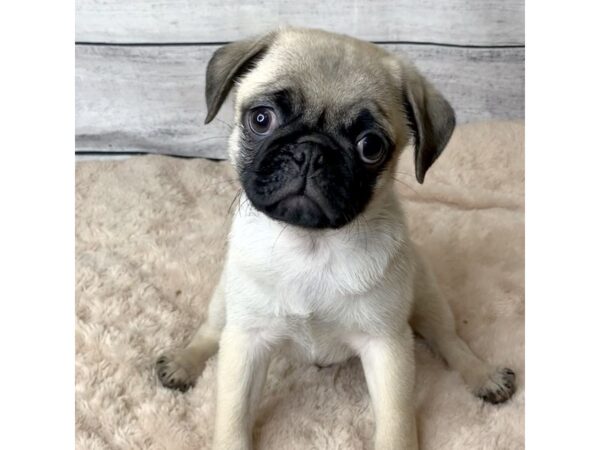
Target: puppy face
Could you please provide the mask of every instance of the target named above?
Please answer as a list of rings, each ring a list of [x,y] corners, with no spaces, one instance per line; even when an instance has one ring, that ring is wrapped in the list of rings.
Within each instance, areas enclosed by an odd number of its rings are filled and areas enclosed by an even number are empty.
[[[256,40],[238,42],[219,49],[212,58],[207,71],[208,122],[213,118],[235,80],[238,85],[236,100],[236,126],[230,142],[230,156],[236,167],[245,193],[255,208],[274,219],[305,228],[339,228],[350,222],[366,209],[378,192],[389,187],[391,169],[412,135],[418,148],[424,137],[427,142],[432,141],[432,119],[442,115],[441,147],[439,137],[432,150],[429,144],[416,153],[417,176],[422,182],[425,172],[446,144],[454,126],[454,115],[449,105],[416,71],[374,45],[344,36],[314,30],[284,29]]]
[[[261,83],[260,87],[244,90],[239,97],[240,131],[235,151],[235,160],[243,187],[249,199],[256,208],[273,218],[298,226],[314,228],[338,228],[349,222],[362,212],[370,200],[378,178],[392,160],[398,138],[406,142],[406,136],[398,136],[379,106],[364,89],[357,89],[349,95],[324,97],[321,93],[336,92],[333,77],[348,76],[342,60],[335,62],[337,69],[323,61],[315,62],[313,57],[313,73],[289,83],[299,68],[289,64],[278,78]],[[275,53],[266,57],[265,65],[269,64],[269,58],[278,58]],[[303,55],[293,54],[293,60],[301,60]]]

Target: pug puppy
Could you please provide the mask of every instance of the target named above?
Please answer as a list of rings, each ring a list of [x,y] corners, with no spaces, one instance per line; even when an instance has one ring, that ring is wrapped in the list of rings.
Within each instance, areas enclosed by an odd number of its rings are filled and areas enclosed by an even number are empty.
[[[428,170],[447,145],[455,126],[455,115],[449,103],[411,64],[373,44],[342,35],[311,29],[283,28],[258,38],[231,43],[218,49],[209,62],[206,75],[207,124],[213,119],[230,91],[236,86],[234,128],[229,141],[229,158],[237,170],[243,191],[241,202],[233,218],[226,261],[205,320],[187,347],[162,355],[157,362],[157,374],[164,387],[185,390],[192,386],[208,359],[219,350],[216,423],[213,449],[218,450],[251,450],[251,430],[272,353],[283,350],[320,366],[342,362],[355,355],[360,356],[374,412],[376,427],[374,447],[378,450],[418,449],[413,390],[415,373],[413,331],[426,339],[461,377],[475,395],[492,404],[507,401],[515,390],[515,374],[511,369],[494,367],[475,355],[457,334],[452,312],[439,290],[431,272],[410,239],[398,198],[394,194],[393,172],[399,156],[413,139],[416,179],[422,183]]]

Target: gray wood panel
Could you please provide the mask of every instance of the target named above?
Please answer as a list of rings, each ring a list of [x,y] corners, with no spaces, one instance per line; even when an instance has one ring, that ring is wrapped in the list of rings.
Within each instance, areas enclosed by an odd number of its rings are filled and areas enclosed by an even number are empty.
[[[113,43],[118,42],[196,42],[200,43],[232,41],[265,31],[283,24],[314,27],[350,34],[370,41],[401,41],[488,45],[511,44],[524,44],[524,0],[375,0],[327,1],[312,0],[303,2],[295,0],[208,0],[200,1],[178,0],[161,1],[155,0],[76,0],[76,41]]]
[[[76,50],[76,150],[81,151],[125,152],[136,151],[217,158],[224,158],[232,105],[226,105],[215,121],[208,125],[203,125],[206,109],[203,93],[206,63],[217,46],[154,46],[134,47],[77,45]],[[524,113],[524,48],[487,49],[444,47],[439,46],[387,44],[386,48],[395,53],[406,53],[444,94],[456,109],[458,121],[465,122],[491,119],[522,118]]]

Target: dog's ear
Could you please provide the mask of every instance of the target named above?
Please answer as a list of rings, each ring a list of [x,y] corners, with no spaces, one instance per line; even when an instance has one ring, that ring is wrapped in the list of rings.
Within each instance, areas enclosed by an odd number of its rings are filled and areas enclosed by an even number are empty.
[[[454,130],[456,121],[453,108],[437,89],[430,84],[413,66],[405,63],[403,72],[402,89],[402,99],[409,126],[413,135],[415,151],[415,171],[418,182],[422,184],[426,173],[445,148]]]
[[[239,41],[228,44],[216,50],[212,56],[207,66],[205,86],[205,95],[207,106],[207,115],[205,121],[206,124],[213,120],[225,100],[235,81],[246,73],[251,69],[253,63],[266,52],[274,39],[275,33],[270,33],[259,38]]]

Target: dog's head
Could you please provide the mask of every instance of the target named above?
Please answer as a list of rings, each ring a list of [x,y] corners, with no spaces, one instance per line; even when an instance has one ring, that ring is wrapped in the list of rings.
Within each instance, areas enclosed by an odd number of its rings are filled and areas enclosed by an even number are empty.
[[[256,209],[276,220],[307,228],[339,228],[350,222],[366,208],[378,192],[389,188],[396,159],[412,137],[414,141],[416,177],[422,183],[427,171],[445,147],[454,129],[455,117],[451,106],[419,73],[413,66],[375,45],[346,36],[308,29],[285,28],[256,39],[236,42],[217,49],[209,63],[206,77],[207,123],[213,119],[233,86],[237,85],[234,131],[230,141],[230,158],[235,165],[247,197]]]

